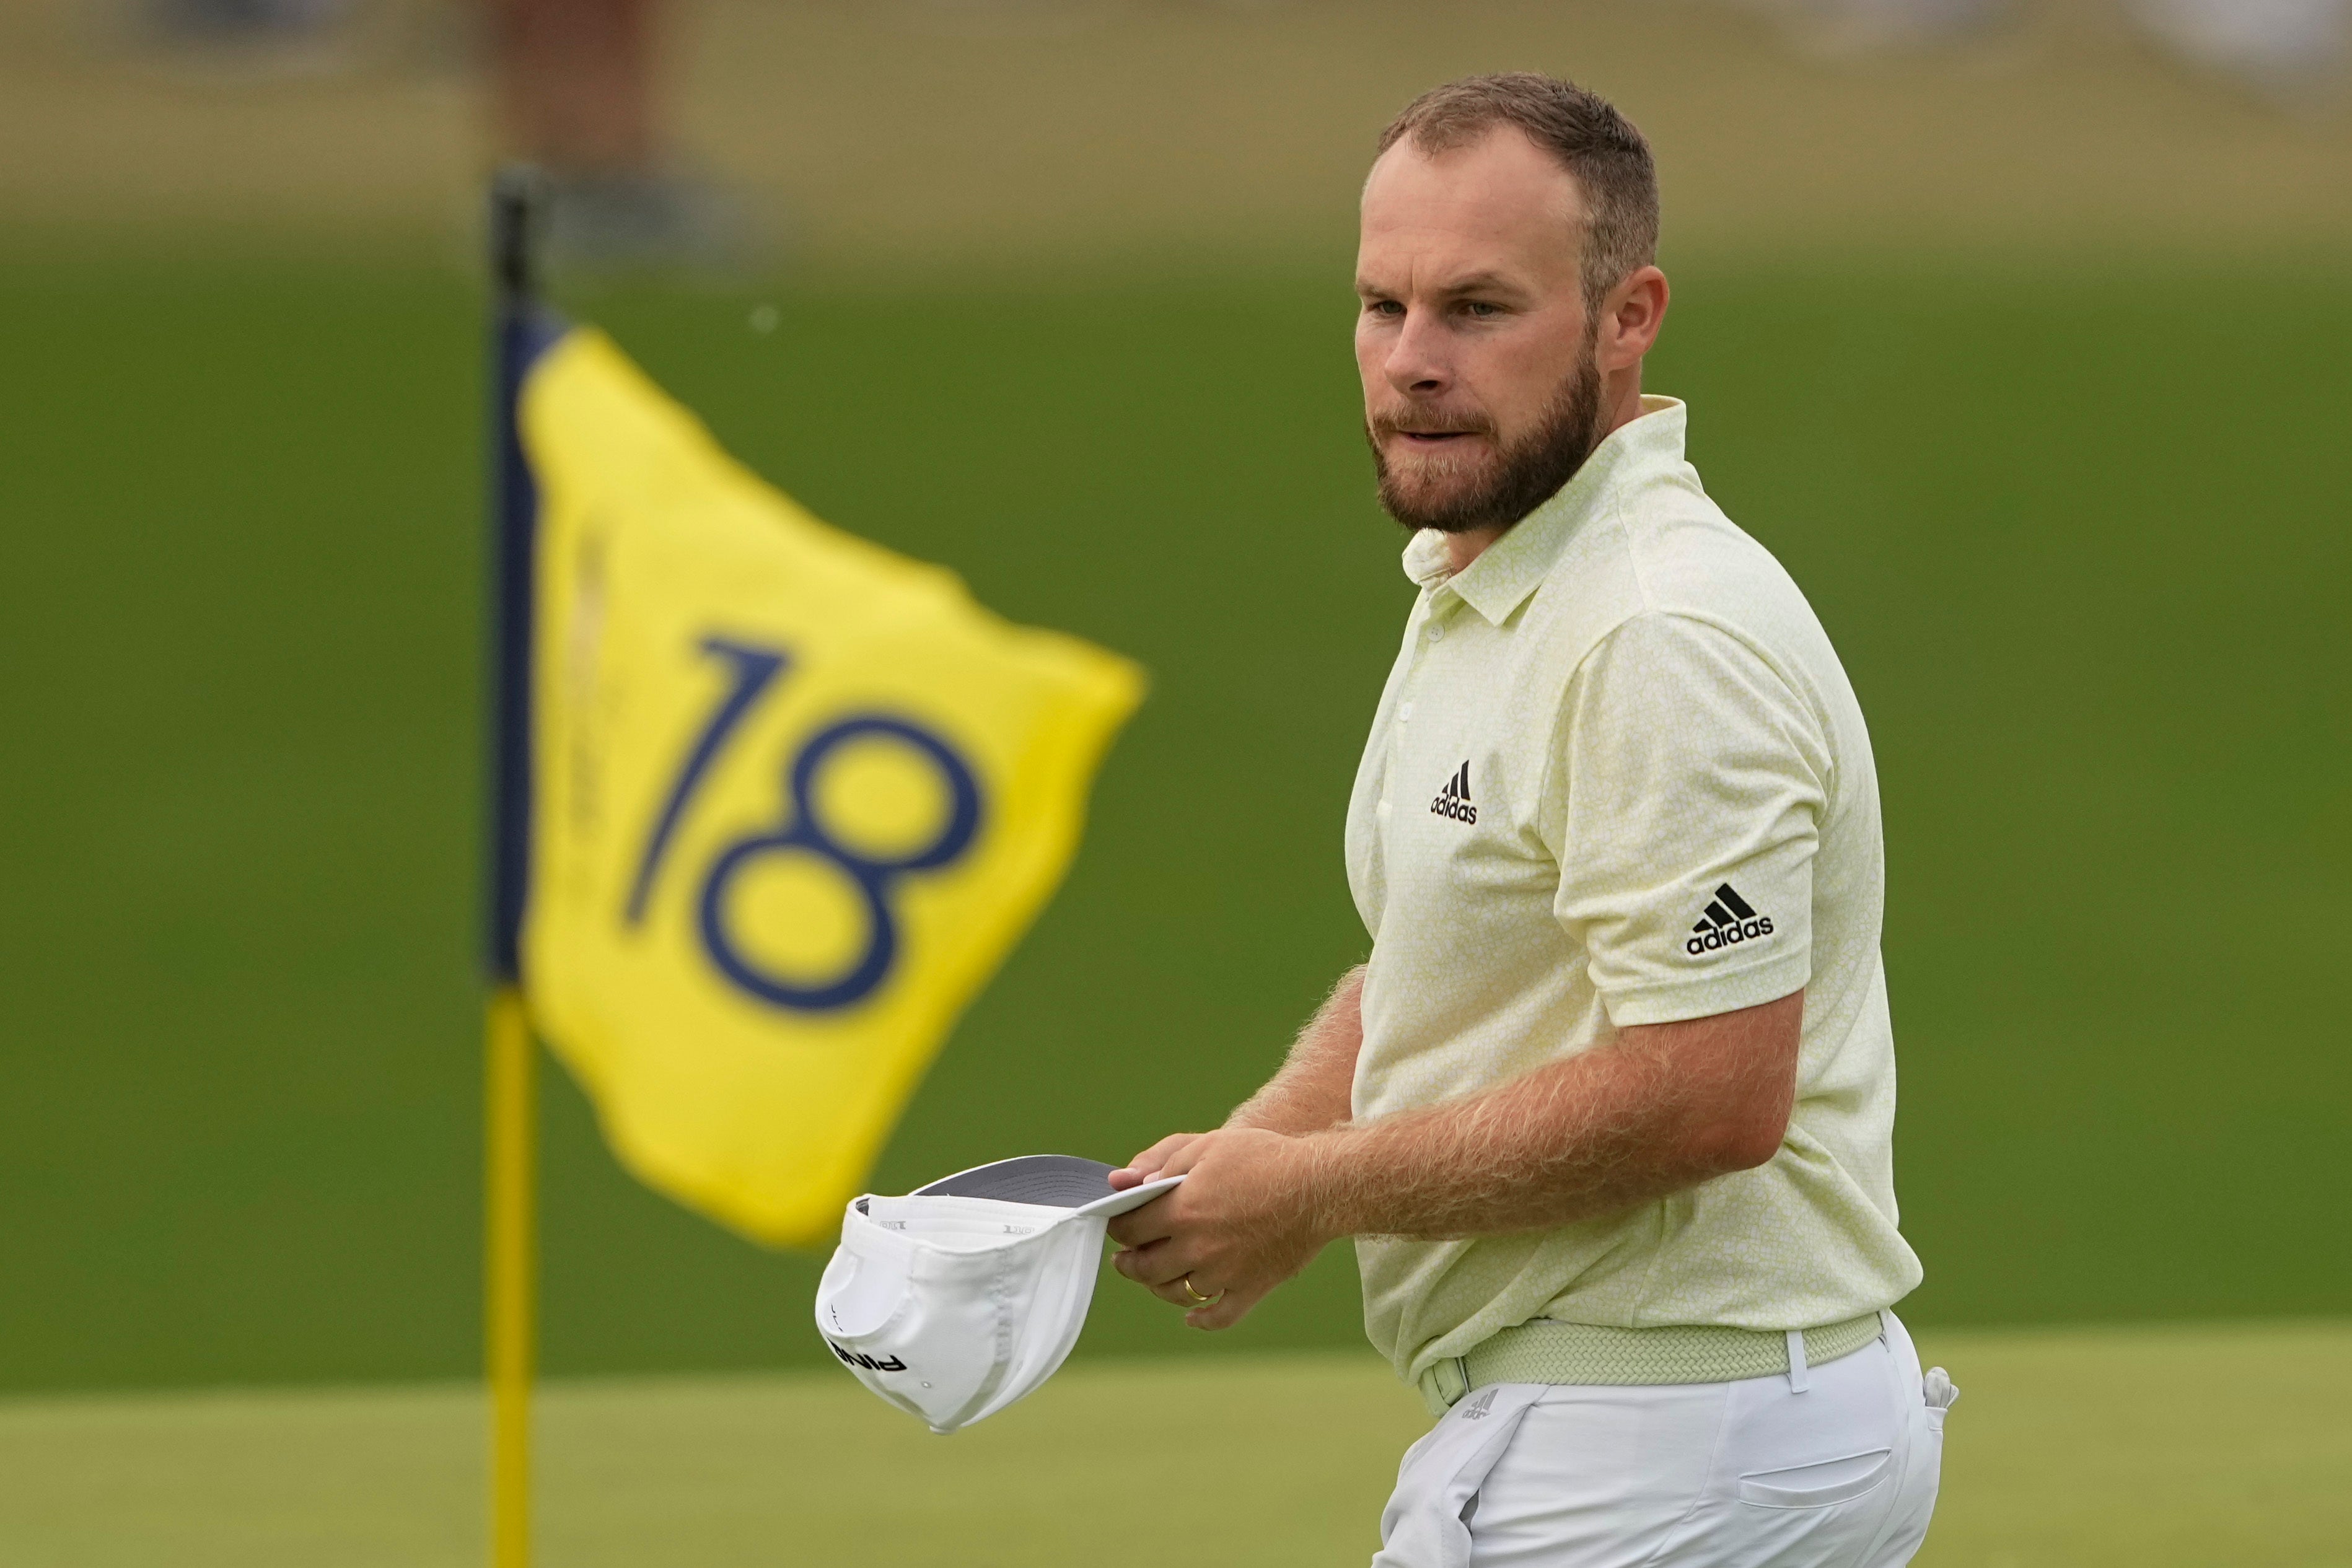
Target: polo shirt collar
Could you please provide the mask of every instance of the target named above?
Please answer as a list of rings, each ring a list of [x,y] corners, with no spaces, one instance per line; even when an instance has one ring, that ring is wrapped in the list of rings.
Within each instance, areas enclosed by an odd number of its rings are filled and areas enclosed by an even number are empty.
[[[1460,573],[1450,573],[1443,534],[1433,529],[1419,530],[1407,544],[1402,559],[1406,575],[1424,590],[1449,589],[1492,625],[1500,626],[1548,576],[1570,539],[1601,508],[1610,494],[1626,479],[1681,465],[1685,452],[1686,407],[1669,397],[1644,395],[1642,413],[1607,436],[1564,486],[1511,528]]]

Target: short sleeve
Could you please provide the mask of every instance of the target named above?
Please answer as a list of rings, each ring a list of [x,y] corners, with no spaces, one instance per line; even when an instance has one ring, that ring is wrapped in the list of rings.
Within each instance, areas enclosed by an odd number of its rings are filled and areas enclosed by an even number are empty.
[[[1802,988],[1809,979],[1812,863],[1831,787],[1831,754],[1815,713],[1752,645],[1721,626],[1685,616],[1650,613],[1622,623],[1583,660],[1566,690],[1538,824],[1561,869],[1555,915],[1587,954],[1590,976],[1617,1027],[1706,1017],[1774,1000]]]

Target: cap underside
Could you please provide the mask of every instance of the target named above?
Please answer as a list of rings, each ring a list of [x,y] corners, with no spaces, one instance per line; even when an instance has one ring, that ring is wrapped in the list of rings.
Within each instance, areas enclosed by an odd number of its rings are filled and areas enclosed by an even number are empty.
[[[1080,1207],[1115,1196],[1108,1177],[1115,1167],[1100,1162],[1062,1155],[1037,1155],[1000,1161],[952,1175],[916,1190],[914,1197],[949,1196],[991,1199],[1066,1208]]]

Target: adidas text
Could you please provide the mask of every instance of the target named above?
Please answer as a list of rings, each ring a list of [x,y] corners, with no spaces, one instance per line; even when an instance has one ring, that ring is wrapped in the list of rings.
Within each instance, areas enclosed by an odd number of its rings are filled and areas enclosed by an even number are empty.
[[[1477,809],[1471,803],[1469,763],[1465,760],[1432,801],[1429,809],[1431,813],[1472,825],[1477,821]]]
[[[1773,921],[1748,904],[1728,883],[1719,885],[1685,943],[1685,952],[1694,956],[1773,935]]]

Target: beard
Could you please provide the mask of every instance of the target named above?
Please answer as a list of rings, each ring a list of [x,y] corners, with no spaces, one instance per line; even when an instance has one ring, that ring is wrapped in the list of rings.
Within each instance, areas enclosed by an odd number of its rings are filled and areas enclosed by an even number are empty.
[[[1399,523],[1411,529],[1428,528],[1449,534],[1514,526],[1563,487],[1587,461],[1595,446],[1604,384],[1589,341],[1570,376],[1546,402],[1532,430],[1507,445],[1496,442],[1493,420],[1482,413],[1445,426],[1486,437],[1493,455],[1484,459],[1443,450],[1418,456],[1409,464],[1391,465],[1382,448],[1382,437],[1397,434],[1409,415],[1403,410],[1377,415],[1367,421],[1366,433],[1373,453],[1381,504]]]

